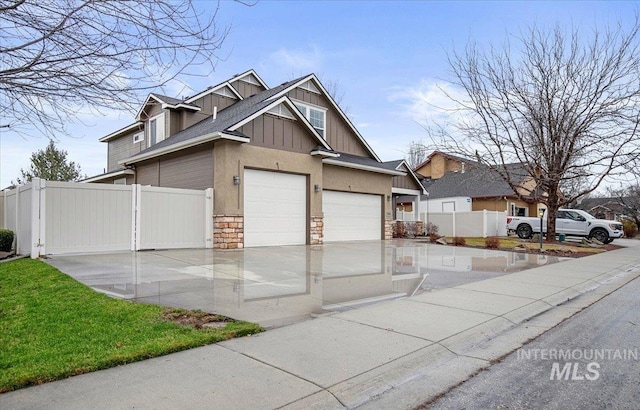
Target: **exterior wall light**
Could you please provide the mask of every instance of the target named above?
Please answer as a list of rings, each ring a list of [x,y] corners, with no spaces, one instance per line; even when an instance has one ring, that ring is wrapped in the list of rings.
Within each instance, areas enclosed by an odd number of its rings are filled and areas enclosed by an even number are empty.
[[[233,178],[233,184],[236,185],[240,185],[241,181],[240,176],[236,175],[234,175]]]
[[[314,186],[314,191],[315,193],[319,193],[321,190],[321,189],[320,185],[316,184]]]

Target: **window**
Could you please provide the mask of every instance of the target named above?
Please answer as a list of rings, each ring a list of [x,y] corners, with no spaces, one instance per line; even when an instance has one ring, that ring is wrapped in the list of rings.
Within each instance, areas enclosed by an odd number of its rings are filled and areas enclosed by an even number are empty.
[[[295,105],[321,136],[325,138],[326,109],[318,107],[314,107],[298,102],[294,102]]]
[[[149,147],[163,140],[164,138],[164,129],[165,131],[164,122],[164,113],[149,119],[148,135],[149,141]]]
[[[142,132],[140,132],[133,135],[133,144],[138,143],[144,140],[144,133]]]

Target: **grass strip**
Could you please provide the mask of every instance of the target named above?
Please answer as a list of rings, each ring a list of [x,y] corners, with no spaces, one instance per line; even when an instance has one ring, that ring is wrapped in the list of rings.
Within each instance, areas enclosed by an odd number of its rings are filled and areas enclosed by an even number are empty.
[[[252,334],[263,331],[258,325],[246,322],[229,322],[223,327],[216,328],[185,326],[166,320],[167,307],[141,304],[112,298],[96,292],[43,262],[28,258],[0,264],[0,393],[158,356],[220,341]]]

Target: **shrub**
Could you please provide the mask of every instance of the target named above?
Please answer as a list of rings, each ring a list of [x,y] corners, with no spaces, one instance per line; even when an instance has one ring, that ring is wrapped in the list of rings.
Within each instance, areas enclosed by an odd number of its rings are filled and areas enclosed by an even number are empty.
[[[495,237],[487,237],[485,240],[485,246],[490,249],[498,249],[499,245],[499,238]]]
[[[438,226],[430,222],[428,222],[425,226],[424,228],[425,234],[431,236],[431,234],[438,234]]]
[[[440,235],[434,232],[433,232],[429,234],[429,239],[431,243],[435,243],[440,237]]]
[[[4,229],[0,229],[0,251],[5,252],[10,252],[13,244],[14,236],[14,232],[10,230]]]
[[[623,229],[625,237],[632,238],[634,238],[638,233],[638,227],[633,220],[626,219],[622,221]]]
[[[454,237],[452,242],[454,246],[462,246],[466,245],[466,241],[464,237],[460,237],[456,236],[457,237]]]

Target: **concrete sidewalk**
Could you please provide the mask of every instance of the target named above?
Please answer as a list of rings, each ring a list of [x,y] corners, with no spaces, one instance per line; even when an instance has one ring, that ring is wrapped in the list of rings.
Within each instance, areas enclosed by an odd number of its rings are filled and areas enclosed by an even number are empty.
[[[0,395],[0,409],[30,408],[67,409],[105,408],[167,409],[184,408],[248,409],[265,408],[412,408],[446,391],[482,368],[640,275],[640,241],[619,241],[628,248],[546,266],[417,296],[378,304],[272,330],[255,336],[238,339]]]

